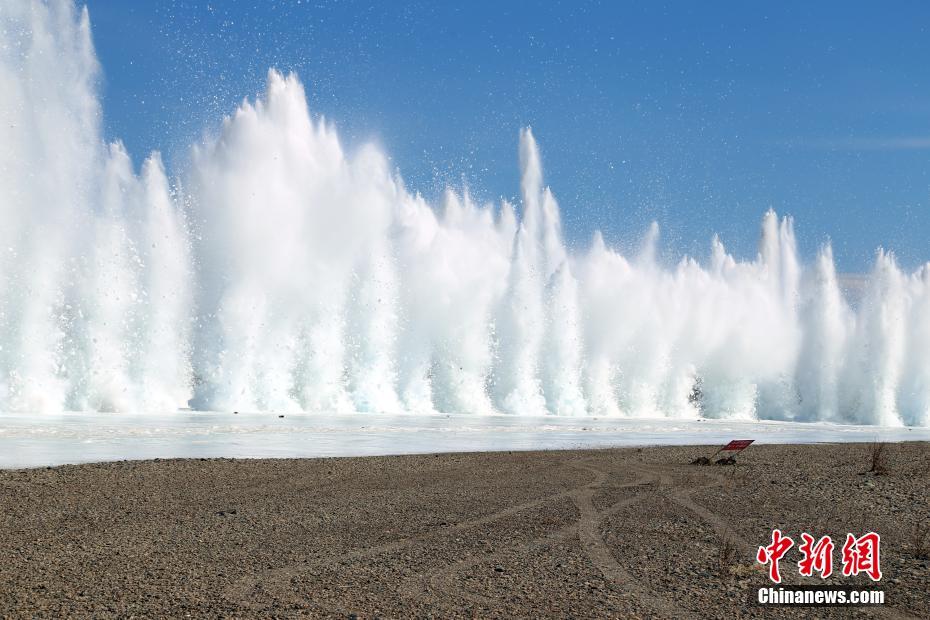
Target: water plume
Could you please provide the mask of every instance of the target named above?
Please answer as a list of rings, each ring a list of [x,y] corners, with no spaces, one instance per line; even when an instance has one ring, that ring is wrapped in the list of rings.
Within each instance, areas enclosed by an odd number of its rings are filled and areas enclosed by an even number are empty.
[[[658,260],[659,226],[649,227],[639,251],[626,257],[596,234],[589,247],[570,252],[564,243],[557,199],[544,182],[542,156],[531,129],[519,132],[520,203],[477,204],[467,192],[447,191],[435,205],[407,187],[379,149],[369,145],[347,153],[333,125],[310,114],[299,79],[270,70],[264,95],[242,104],[191,152],[190,164],[169,178],[156,152],[137,171],[123,145],[103,143],[96,86],[99,74],[87,12],[66,1],[13,0],[0,8],[0,218],[0,411],[168,411],[188,406],[200,409],[314,412],[340,411],[585,416],[757,418],[925,426],[930,424],[930,264],[906,274],[888,251],[879,251],[860,296],[847,295],[828,243],[808,266],[799,259],[792,219],[765,212],[757,257],[738,261],[715,236],[705,259],[685,257],[670,268]]]

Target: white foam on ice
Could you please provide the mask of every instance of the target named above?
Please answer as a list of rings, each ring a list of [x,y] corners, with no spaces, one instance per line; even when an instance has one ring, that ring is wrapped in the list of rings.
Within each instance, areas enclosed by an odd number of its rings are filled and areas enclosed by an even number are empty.
[[[853,299],[844,290],[828,244],[809,263],[800,259],[791,218],[765,213],[757,256],[733,257],[715,237],[704,257],[682,257],[675,265],[657,260],[658,226],[649,229],[637,254],[625,255],[596,235],[588,247],[566,247],[558,202],[544,181],[542,152],[529,128],[519,132],[520,201],[483,205],[451,189],[433,205],[406,184],[383,151],[372,144],[347,151],[333,125],[311,113],[299,78],[270,70],[265,93],[232,111],[215,133],[192,147],[189,162],[169,174],[155,152],[137,169],[121,143],[105,144],[89,13],[69,0],[2,0],[0,15],[0,409],[38,417],[76,409],[88,414],[81,423],[121,427],[123,423],[93,413],[142,411],[161,428],[155,413],[186,407],[218,411],[332,412],[506,414],[529,416],[664,418],[668,430],[697,418],[819,421],[898,426],[930,426],[930,262],[908,273],[883,250]],[[510,423],[474,420],[491,434]]]

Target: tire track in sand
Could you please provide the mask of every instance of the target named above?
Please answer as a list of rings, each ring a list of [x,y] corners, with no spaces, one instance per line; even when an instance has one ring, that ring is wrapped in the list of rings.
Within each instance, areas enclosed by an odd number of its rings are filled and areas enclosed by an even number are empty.
[[[613,558],[598,531],[598,525],[603,518],[619,512],[643,500],[648,494],[642,493],[615,503],[599,513],[593,506],[593,494],[603,487],[608,478],[608,473],[589,463],[588,459],[570,463],[594,474],[594,480],[573,490],[569,494],[579,511],[580,516],[578,521],[544,536],[519,544],[500,549],[490,554],[474,554],[446,568],[434,573],[424,581],[404,587],[405,593],[430,602],[438,602],[431,592],[458,590],[463,598],[483,607],[492,608],[496,604],[492,598],[462,590],[454,579],[456,575],[479,564],[496,561],[515,553],[525,553],[577,536],[583,551],[605,578],[623,591],[631,594],[655,615],[662,617],[689,618],[696,617],[662,597],[647,590]],[[618,485],[617,489],[638,487],[657,481],[657,477],[649,473],[632,482]]]
[[[713,528],[720,538],[729,538],[738,548],[740,552],[745,554],[749,557],[753,557],[756,546],[750,543],[731,526],[724,517],[691,499],[691,495],[699,490],[726,485],[727,477],[714,471],[704,470],[700,472],[715,480],[715,484],[696,487],[683,483],[675,483],[669,467],[657,466],[639,466],[640,471],[651,472],[660,478],[660,490],[667,490],[666,497],[672,501],[692,512]],[[910,614],[904,610],[880,606],[869,606],[867,607],[850,607],[859,611],[866,611],[878,617],[896,619],[915,619],[919,617]]]
[[[459,532],[498,521],[561,499],[569,498],[586,484],[501,510],[490,514],[456,523],[450,526],[374,546],[323,557],[310,562],[293,563],[282,567],[267,570],[255,575],[248,575],[241,578],[226,588],[224,595],[227,600],[245,608],[254,609],[264,607],[260,603],[254,602],[252,594],[259,592],[266,596],[271,596],[280,601],[293,597],[290,586],[293,579],[315,568],[341,563],[347,563],[387,553],[399,551],[411,545],[430,541],[448,536],[453,533]],[[573,461],[561,465],[562,468],[576,465]]]

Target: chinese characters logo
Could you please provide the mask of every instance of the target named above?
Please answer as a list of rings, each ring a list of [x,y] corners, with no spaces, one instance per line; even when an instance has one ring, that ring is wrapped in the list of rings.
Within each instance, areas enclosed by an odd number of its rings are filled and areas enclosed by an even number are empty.
[[[880,565],[880,536],[873,531],[858,537],[849,532],[842,548],[842,575],[853,576],[864,573],[873,581],[879,581],[882,576]],[[830,536],[824,536],[817,540],[806,532],[801,534],[802,543],[797,547],[803,558],[797,563],[800,576],[813,576],[815,572],[824,580],[833,573],[833,553],[835,545]],[[756,559],[760,564],[768,565],[769,577],[774,583],[781,583],[780,561],[795,544],[793,539],[785,535],[778,529],[773,529],[770,545],[758,547]]]

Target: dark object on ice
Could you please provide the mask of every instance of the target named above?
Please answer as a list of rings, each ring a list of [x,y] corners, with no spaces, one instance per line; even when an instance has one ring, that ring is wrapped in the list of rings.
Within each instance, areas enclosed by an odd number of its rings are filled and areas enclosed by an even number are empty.
[[[691,461],[690,465],[695,465],[706,466],[711,464],[711,460],[708,457],[702,456]]]
[[[714,463],[717,465],[724,465],[722,466],[731,465],[736,465],[736,460],[734,456],[728,456],[719,459]]]
[[[688,401],[696,410],[700,415],[703,411],[703,379],[699,376],[695,378],[694,383],[688,397]]]
[[[278,415],[278,418],[282,418],[286,417],[282,414],[283,415]]]

